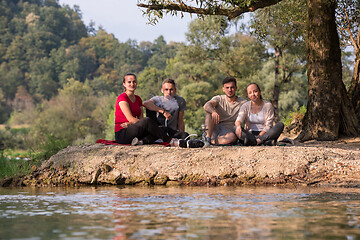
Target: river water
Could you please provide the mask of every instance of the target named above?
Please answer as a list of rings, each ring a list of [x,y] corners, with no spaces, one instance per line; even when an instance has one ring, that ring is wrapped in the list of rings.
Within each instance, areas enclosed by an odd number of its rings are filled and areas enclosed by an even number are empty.
[[[290,187],[284,188],[274,187],[113,187],[51,188],[0,188],[0,239],[167,239],[327,239],[360,239],[360,189]]]

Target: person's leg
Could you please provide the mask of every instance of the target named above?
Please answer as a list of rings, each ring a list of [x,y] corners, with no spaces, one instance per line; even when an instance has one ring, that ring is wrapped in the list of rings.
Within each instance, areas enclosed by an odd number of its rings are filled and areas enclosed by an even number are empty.
[[[146,117],[148,117],[157,123],[157,125],[161,125],[164,126],[165,122],[165,117],[161,114],[157,113],[159,112],[153,111],[146,109]]]
[[[157,120],[157,116],[155,115],[157,115],[155,111],[152,111],[145,108],[146,110],[145,109],[146,115],[146,117],[153,119],[155,122]]]
[[[130,144],[135,137],[143,141],[144,144],[150,144],[157,140],[157,139],[161,139],[165,142],[170,142],[171,138],[162,130],[160,129],[154,121],[149,118],[145,117],[146,118],[141,119],[137,122],[121,130],[115,134],[116,136],[116,142],[120,143],[121,144]]]
[[[276,144],[276,142],[277,140],[281,134],[284,128],[284,124],[282,122],[278,122],[267,132],[261,136],[259,136],[259,139],[264,143],[266,141],[270,140],[274,140]]]
[[[246,147],[247,146],[255,146],[257,145],[256,136],[243,128],[242,129],[241,137],[240,139]]]
[[[211,114],[207,113],[206,112],[205,121],[205,125],[207,130],[206,132],[206,136],[207,140],[208,138],[212,139],[212,137],[215,125],[214,121],[212,119]]]
[[[218,137],[215,141],[219,144],[222,145],[234,143],[236,142],[237,138],[235,134],[231,132],[230,132],[226,134]]]
[[[151,119],[147,117],[145,117],[137,122],[136,124],[140,123],[139,124],[140,128],[142,128],[143,133],[143,137],[140,137],[144,144],[149,144],[154,143],[157,139],[161,139],[165,142],[169,142],[171,141],[171,137],[163,130],[156,124],[156,122]]]
[[[215,139],[215,144],[219,144],[222,145],[234,143],[236,142],[237,138],[234,132],[229,129],[225,127],[220,124],[216,124],[213,130],[213,134],[212,139]]]
[[[125,128],[115,133],[115,139],[117,143],[122,144],[130,144],[135,137],[138,137],[137,132],[138,131],[129,131],[128,132],[129,128]],[[134,128],[133,126],[132,128]]]
[[[184,139],[190,135],[186,132],[175,131],[177,132],[174,133],[169,135],[172,136],[174,138],[180,139]]]

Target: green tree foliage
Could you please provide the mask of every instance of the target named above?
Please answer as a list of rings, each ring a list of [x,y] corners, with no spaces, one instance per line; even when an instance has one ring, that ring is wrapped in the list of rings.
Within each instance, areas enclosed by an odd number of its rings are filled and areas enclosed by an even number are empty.
[[[185,46],[180,47],[175,58],[170,60],[165,71],[166,75],[176,80],[178,85],[178,89],[181,89],[181,94],[187,94],[186,101],[190,101],[188,109],[185,113],[186,125],[192,129],[198,129],[203,122],[204,115],[203,104],[217,94],[223,94],[222,90],[222,79],[228,76],[235,76],[238,80],[239,89],[247,84],[247,77],[257,72],[261,67],[267,56],[264,45],[257,41],[255,38],[238,33],[229,34],[229,26],[224,18],[220,17],[205,17],[192,21],[186,34],[189,44]],[[196,93],[190,97],[190,86],[197,88]],[[194,102],[195,95],[199,95],[199,99]],[[200,93],[200,86],[205,88]]]
[[[17,90],[17,92],[14,99],[11,103],[12,110],[13,109],[14,109],[9,120],[8,121],[9,124],[14,125],[32,125],[35,120],[37,119],[38,113],[36,109],[35,102],[33,98],[23,86],[19,86]]]
[[[307,97],[307,81],[306,74],[301,72],[291,75],[292,79],[291,82],[285,84],[282,88],[282,90],[279,96],[279,116],[282,121],[287,115],[290,112],[296,111],[301,105],[306,105]],[[268,58],[270,60],[263,64],[261,70],[251,75],[245,79],[246,85],[239,85],[240,90],[240,94],[243,94],[243,96],[247,96],[245,89],[247,84],[251,82],[255,82],[259,84],[261,89],[263,98],[266,100],[271,101],[273,97],[273,91],[275,78],[274,67],[274,62],[272,58]]]
[[[274,54],[272,54],[274,62],[274,79],[272,80],[273,86],[269,91],[272,91],[272,95],[270,99],[275,109],[275,116],[276,120],[279,120],[279,111],[281,107],[279,105],[279,98],[283,90],[285,90],[286,84],[290,84],[294,75],[303,74],[305,67],[305,41],[306,1],[303,0],[299,1],[289,0],[287,1],[283,1],[276,5],[261,9],[257,11],[252,19],[250,27],[252,30],[252,34],[255,35],[258,39],[266,42],[270,48],[274,49]]]
[[[14,66],[10,66],[12,65],[5,62],[0,65],[0,83],[5,99],[11,99],[15,96],[16,92],[18,86],[23,85],[24,80],[25,76],[21,70],[18,67]]]
[[[137,76],[138,82],[138,87],[137,94],[144,100],[150,99],[150,98],[154,96],[161,95],[161,89],[163,80],[167,78],[164,72],[165,71],[160,70],[156,68],[146,68]]]
[[[81,38],[87,36],[87,30],[81,19],[81,13],[79,10],[75,11],[67,7],[62,8],[56,0],[36,1],[2,1],[0,5],[0,10],[2,14],[0,20],[0,70],[0,84],[3,88],[4,93],[7,100],[11,100],[15,95],[17,87],[22,85],[33,94],[37,94],[40,98],[44,98],[48,99],[55,94],[60,86],[58,83],[58,78],[53,68],[50,55],[53,50],[58,48],[62,45],[76,44]]]
[[[203,109],[204,103],[209,100],[209,95],[208,93],[212,91],[212,87],[210,83],[201,81],[199,82],[195,82],[187,85],[182,88],[180,93],[183,98],[186,99],[187,106],[187,110],[185,112],[184,120],[187,128],[197,131],[204,122],[205,113]]]
[[[0,88],[0,122],[4,122],[8,117],[7,114],[9,106],[6,103],[6,101],[2,88]]]
[[[110,128],[113,134],[114,130],[115,123],[114,119],[115,115],[115,104],[117,96],[113,93],[110,94],[104,94],[95,97],[96,106],[93,110],[91,114],[92,123],[91,127],[95,129],[93,132],[93,136],[96,138],[115,139],[115,137],[108,134]],[[113,121],[109,123],[109,116],[112,116]],[[88,139],[91,140],[86,143],[93,143],[95,139]]]
[[[167,60],[175,57],[178,47],[182,44],[176,43],[167,44],[163,36],[160,36],[151,44],[150,49],[151,56],[147,61],[147,66],[149,67],[156,68],[161,70],[165,69],[167,64]]]
[[[94,128],[95,124],[92,115],[93,112],[96,108],[96,99],[92,90],[87,84],[71,79],[63,87],[63,89],[60,89],[58,95],[50,100],[43,103],[43,108],[34,126],[33,135],[39,140],[46,139],[46,136],[51,136],[57,139],[64,139],[71,143],[80,138],[82,138],[89,134],[96,134],[103,129],[98,128]]]
[[[360,16],[360,2],[357,0],[339,0],[337,7],[337,19],[336,17],[338,29],[342,46],[350,46],[354,49],[355,55],[355,59],[354,63],[353,72],[350,85],[345,81],[345,83],[348,87],[348,94],[356,113],[358,121],[360,122],[360,57]],[[346,65],[343,60],[343,71],[347,73],[346,69]],[[345,75],[345,78],[343,77],[345,80],[348,75]]]
[[[222,39],[221,52],[219,57],[221,60],[219,68],[224,73],[229,76],[233,76],[241,80],[242,79],[253,74],[261,68],[261,66],[266,60],[268,56],[265,46],[262,42],[258,41],[252,37],[241,33],[234,33],[226,38]]]
[[[56,94],[58,89],[60,85],[56,80],[55,74],[52,68],[52,62],[46,57],[44,57],[30,62],[30,73],[27,75],[29,79],[28,87],[29,87],[33,95],[37,95],[41,98],[49,99]]]

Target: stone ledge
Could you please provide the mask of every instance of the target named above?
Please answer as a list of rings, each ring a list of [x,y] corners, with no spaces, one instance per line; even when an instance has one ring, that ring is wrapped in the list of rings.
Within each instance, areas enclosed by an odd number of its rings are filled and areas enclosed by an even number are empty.
[[[354,147],[349,149],[349,145],[342,147],[334,142],[320,143],[316,142],[293,146],[284,146],[268,147],[264,146],[250,147],[233,146],[192,149],[173,147],[167,147],[154,145],[150,146],[118,146],[97,144],[93,145],[70,146],[54,155],[31,174],[22,178],[2,180],[1,186],[45,186],[110,184],[115,185],[214,185],[271,184],[331,185],[342,186],[360,186],[360,143],[355,141]]]

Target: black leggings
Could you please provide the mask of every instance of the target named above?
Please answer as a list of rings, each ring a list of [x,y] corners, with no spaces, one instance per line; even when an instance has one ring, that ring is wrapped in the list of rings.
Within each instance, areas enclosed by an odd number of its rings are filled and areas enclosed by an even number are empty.
[[[142,140],[144,144],[149,144],[154,143],[157,139],[161,139],[165,142],[169,142],[171,141],[171,137],[166,134],[166,132],[159,128],[155,122],[149,118],[147,117],[141,119],[137,122],[136,123],[131,125],[126,128],[124,128],[119,131],[115,133],[115,138],[117,143],[122,144],[130,144],[135,137],[136,137],[140,140]]]
[[[181,139],[185,139],[185,138],[190,135],[186,132],[183,132],[175,130],[169,127],[165,126],[165,122],[166,120],[163,114],[156,115],[158,114],[154,111],[153,111],[146,109],[146,116],[150,118],[157,123],[158,126],[162,129],[170,136],[174,138]]]
[[[246,137],[251,145],[256,145],[256,138],[259,138],[263,143],[269,140],[275,140],[276,143],[277,141],[277,140],[281,134],[284,128],[284,124],[281,122],[277,122],[271,129],[260,136],[258,136],[260,132],[254,132],[254,131],[250,133],[249,131],[242,129],[242,134],[240,140],[244,142],[244,141]]]

